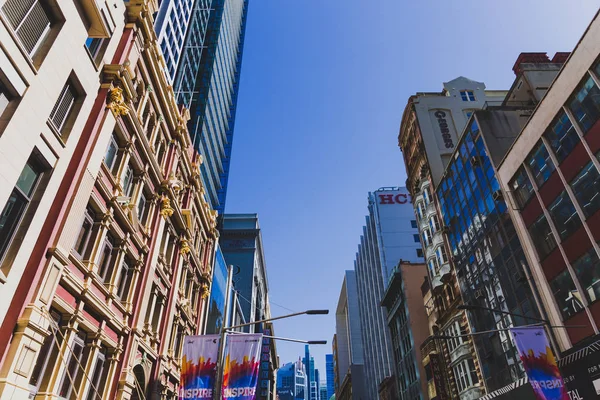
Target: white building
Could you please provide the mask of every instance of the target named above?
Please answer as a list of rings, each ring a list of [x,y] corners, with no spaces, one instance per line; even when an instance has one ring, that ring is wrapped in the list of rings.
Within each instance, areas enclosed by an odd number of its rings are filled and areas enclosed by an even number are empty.
[[[356,256],[355,266],[361,329],[363,344],[367,397],[371,399],[378,399],[378,385],[385,378],[393,375],[393,357],[389,331],[386,322],[385,310],[380,305],[387,286],[388,278],[396,265],[402,260],[414,263],[423,263],[422,251],[410,196],[406,188],[390,187],[392,188],[381,188],[369,194],[369,214],[366,218],[366,222]]]

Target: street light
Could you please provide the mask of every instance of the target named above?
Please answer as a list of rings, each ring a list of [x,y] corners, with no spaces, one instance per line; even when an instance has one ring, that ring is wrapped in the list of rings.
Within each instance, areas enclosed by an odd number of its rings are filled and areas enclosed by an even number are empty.
[[[329,314],[329,310],[323,309],[308,310],[271,318],[241,324],[222,328],[220,334],[220,344],[217,371],[217,380],[215,390],[213,391],[215,400],[220,400],[221,396],[223,372],[225,353],[225,339],[227,333],[240,334],[244,333],[232,331],[235,329],[267,322],[289,318],[301,315],[325,315]],[[232,289],[233,266],[228,266],[228,277],[226,291],[224,325],[228,323],[231,311],[229,305]],[[311,344],[327,344],[327,341],[318,340],[316,341],[307,341],[295,339],[282,338],[263,335],[263,337],[272,338],[276,340],[281,340]]]

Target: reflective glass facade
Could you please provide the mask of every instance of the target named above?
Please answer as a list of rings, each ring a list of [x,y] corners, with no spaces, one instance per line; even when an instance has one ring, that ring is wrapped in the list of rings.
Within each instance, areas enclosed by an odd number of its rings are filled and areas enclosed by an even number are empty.
[[[155,29],[158,39],[167,67],[165,72],[170,82],[173,82],[185,43],[185,39],[187,34],[189,25],[193,12],[195,0],[163,0],[160,4],[159,11],[155,19]],[[199,4],[208,0],[197,0]]]
[[[195,10],[187,38],[183,57],[180,63],[174,85],[178,103],[183,104],[190,109],[189,131],[195,147],[203,157],[201,173],[208,200],[212,208],[223,214],[224,209],[231,153],[245,29],[248,4],[248,0],[197,0]]]
[[[539,317],[532,293],[525,276],[524,268],[528,268],[524,254],[497,180],[486,140],[486,134],[481,132],[474,116],[468,124],[437,191],[458,279],[465,303],[487,307],[525,316]],[[507,331],[475,336],[474,342],[479,355],[483,375],[488,391],[495,390],[516,380],[524,375],[517,353]],[[469,311],[469,316],[473,332],[502,329],[536,322],[524,318],[485,311]]]

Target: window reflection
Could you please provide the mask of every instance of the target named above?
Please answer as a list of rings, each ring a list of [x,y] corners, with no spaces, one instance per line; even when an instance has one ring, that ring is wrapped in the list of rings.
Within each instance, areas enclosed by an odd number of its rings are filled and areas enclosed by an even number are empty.
[[[566,269],[553,279],[550,284],[552,291],[562,315],[565,320],[583,309],[583,304],[580,293],[577,290],[568,270]]]
[[[578,202],[582,208],[586,217],[593,215],[600,207],[600,176],[596,168],[592,162],[589,162],[577,176],[572,180],[570,184],[576,197]]]
[[[526,160],[527,166],[528,164],[538,186],[539,188],[547,181],[554,171],[555,167],[550,158],[547,150],[543,143],[540,141],[532,151]]]
[[[600,91],[591,77],[588,77],[579,87],[569,102],[568,107],[573,114],[581,128],[585,133],[593,126],[600,117]]]
[[[581,221],[566,191],[563,191],[552,203],[548,208],[549,213],[550,213],[560,237],[564,240],[577,230],[581,225]]]
[[[545,215],[542,214],[528,229],[532,240],[540,258],[543,259],[553,251],[557,244],[553,234],[547,221]]]
[[[544,136],[547,139],[559,162],[562,162],[572,151],[580,141],[580,139],[571,122],[565,112],[562,110],[550,125]]]
[[[591,304],[600,298],[600,261],[596,253],[594,247],[583,256],[573,263],[573,268],[578,279],[585,293],[587,299]]]

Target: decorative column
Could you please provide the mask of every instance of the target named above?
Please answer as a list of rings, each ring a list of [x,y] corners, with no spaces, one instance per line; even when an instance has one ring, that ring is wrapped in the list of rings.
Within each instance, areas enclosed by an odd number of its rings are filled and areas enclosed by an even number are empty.
[[[102,220],[96,224],[98,225],[98,229],[92,250],[89,257],[88,267],[90,272],[95,272],[97,275],[98,271],[99,265],[97,264],[99,255],[103,249],[103,244],[110,228],[110,226],[113,221],[112,213],[112,209],[110,207],[102,217]]]

